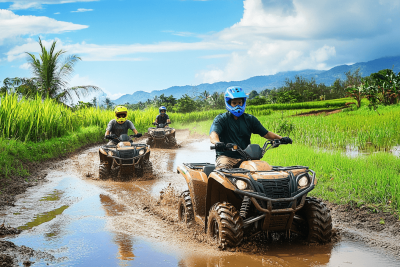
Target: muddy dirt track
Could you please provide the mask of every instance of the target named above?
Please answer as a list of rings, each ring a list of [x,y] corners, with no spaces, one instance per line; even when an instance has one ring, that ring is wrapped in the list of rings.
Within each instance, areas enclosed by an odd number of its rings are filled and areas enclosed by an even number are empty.
[[[273,235],[267,239],[263,236],[257,236],[244,242],[240,247],[226,251],[220,251],[207,237],[199,226],[193,225],[189,228],[177,222],[176,202],[178,193],[187,188],[185,181],[176,171],[177,165],[183,162],[214,162],[215,152],[209,150],[209,140],[199,136],[189,136],[188,131],[179,131],[176,136],[181,147],[175,150],[159,149],[151,149],[151,158],[154,168],[154,176],[131,182],[102,181],[98,179],[98,147],[93,147],[58,163],[51,169],[47,169],[38,175],[47,175],[46,180],[29,189],[17,198],[15,205],[1,211],[1,222],[8,226],[17,227],[23,232],[17,235],[9,235],[0,239],[0,266],[106,266],[219,266],[400,266],[400,247],[399,222],[388,215],[385,226],[378,223],[384,214],[371,215],[368,211],[355,211],[348,207],[331,205],[336,235],[333,243],[322,245],[311,245],[294,236],[290,240],[283,235]]]

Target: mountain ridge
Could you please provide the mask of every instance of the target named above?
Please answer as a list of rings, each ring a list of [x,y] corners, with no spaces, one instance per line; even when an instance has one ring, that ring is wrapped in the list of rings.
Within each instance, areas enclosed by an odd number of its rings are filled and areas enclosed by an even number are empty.
[[[202,92],[207,91],[211,94],[215,92],[224,92],[228,86],[240,86],[248,92],[253,90],[260,91],[267,88],[269,89],[281,87],[287,79],[293,80],[298,75],[308,79],[314,78],[318,84],[323,83],[330,86],[337,78],[344,80],[346,71],[354,71],[360,68],[360,73],[364,76],[368,76],[373,73],[383,69],[393,69],[396,73],[400,71],[400,56],[393,56],[389,57],[385,57],[365,62],[360,62],[350,65],[342,65],[336,66],[328,70],[317,70],[309,69],[297,71],[292,71],[280,72],[273,75],[254,76],[245,80],[237,81],[209,83],[205,83],[194,86],[189,85],[181,86],[173,86],[166,89],[156,90],[149,92],[141,91],[137,91],[132,94],[126,94],[113,101],[116,104],[122,104],[129,103],[134,104],[140,101],[144,102],[148,99],[152,99],[156,96],[163,94],[167,96],[173,95],[175,98],[179,98],[185,94],[195,90],[199,93]]]

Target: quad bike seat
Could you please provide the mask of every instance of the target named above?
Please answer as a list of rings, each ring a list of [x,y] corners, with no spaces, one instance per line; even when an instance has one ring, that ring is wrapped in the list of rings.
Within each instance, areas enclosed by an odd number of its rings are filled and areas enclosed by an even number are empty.
[[[215,166],[214,164],[209,164],[211,165],[206,165],[203,167],[203,171],[206,175],[208,177],[213,170],[214,172]]]

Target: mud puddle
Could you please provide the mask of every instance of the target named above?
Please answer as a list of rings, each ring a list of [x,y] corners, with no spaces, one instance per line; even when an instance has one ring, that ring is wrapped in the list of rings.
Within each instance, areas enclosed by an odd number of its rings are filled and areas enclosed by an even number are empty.
[[[220,251],[214,246],[193,237],[192,232],[198,231],[201,237],[201,229],[195,228],[188,229],[175,221],[176,213],[174,203],[160,200],[160,191],[166,194],[165,188],[172,188],[178,192],[187,189],[184,179],[176,173],[176,166],[184,162],[214,162],[215,152],[209,150],[209,142],[205,140],[187,140],[187,136],[178,136],[178,140],[186,139],[178,150],[152,149],[151,158],[154,168],[155,178],[143,181],[121,182],[103,181],[97,180],[98,153],[96,148],[87,150],[83,153],[66,161],[63,167],[52,171],[47,175],[48,182],[39,187],[32,187],[10,208],[5,211],[1,218],[8,225],[25,229],[17,236],[8,236],[0,240],[12,241],[17,246],[26,246],[38,251],[51,254],[54,258],[41,258],[34,254],[25,256],[24,260],[31,260],[33,266],[43,266],[47,264],[59,266],[231,266],[400,266],[400,259],[385,253],[384,249],[366,245],[362,242],[355,242],[350,238],[344,237],[338,242],[326,245],[310,246],[298,241],[289,241],[284,238],[264,243],[261,251],[253,250],[262,244],[246,243],[239,252]],[[160,206],[160,211],[151,205]]]

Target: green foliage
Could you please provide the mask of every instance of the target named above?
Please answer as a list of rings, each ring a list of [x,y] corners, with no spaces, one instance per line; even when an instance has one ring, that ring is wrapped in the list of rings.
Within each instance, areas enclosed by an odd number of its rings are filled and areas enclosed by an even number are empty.
[[[249,100],[248,99],[246,104],[249,105],[261,105],[266,104],[271,102],[267,99],[269,98],[257,96],[254,98]]]
[[[252,99],[258,96],[259,94],[258,95],[257,91],[253,90],[249,93],[248,98],[248,99]]]
[[[55,51],[56,41],[53,42],[49,51],[44,46],[40,38],[39,39],[39,43],[41,50],[38,58],[31,53],[27,53],[29,57],[28,61],[34,75],[33,79],[35,83],[36,89],[35,93],[40,94],[42,98],[49,97],[57,100],[57,101],[65,103],[72,102],[75,95],[79,100],[81,96],[86,96],[90,93],[96,91],[101,91],[100,88],[91,85],[68,87],[68,81],[73,73],[75,64],[82,59],[76,55],[70,55],[63,60],[61,56],[67,52],[63,50]]]
[[[185,113],[192,112],[196,111],[197,105],[196,107],[196,102],[189,96],[186,94],[181,98],[179,99],[177,105],[176,110],[179,112]]]

